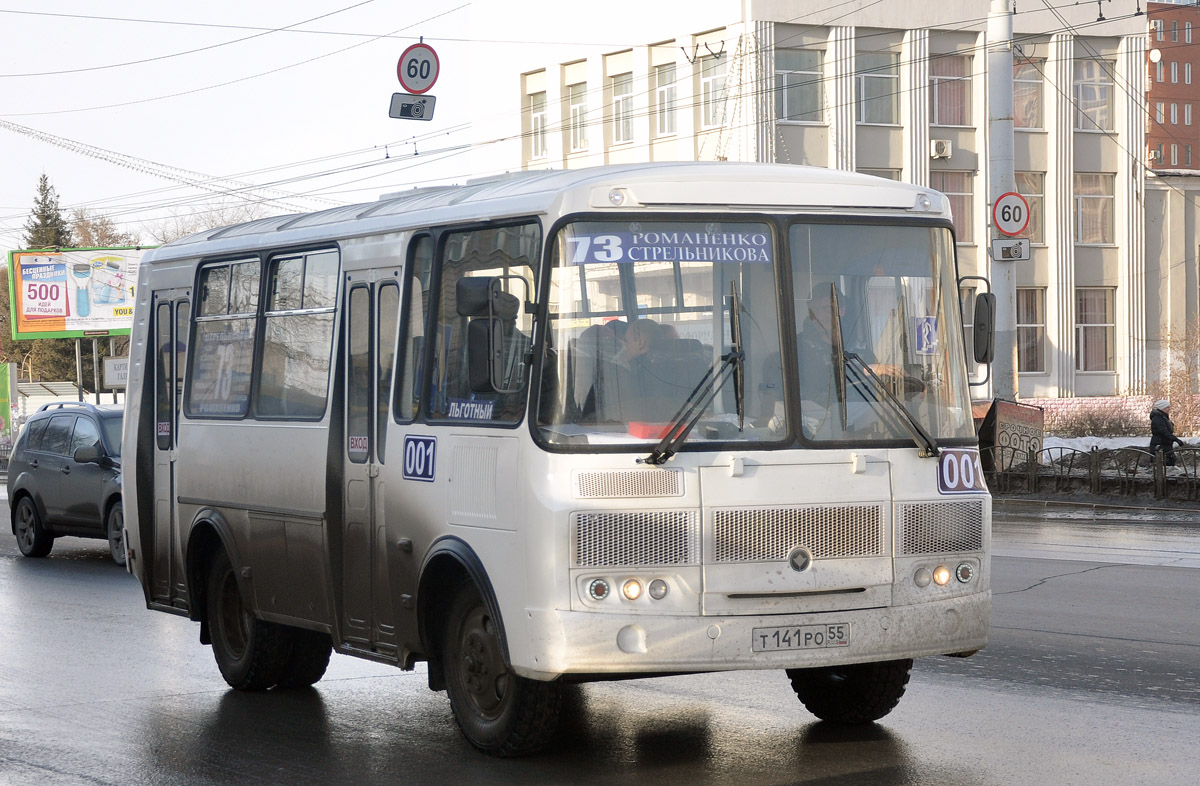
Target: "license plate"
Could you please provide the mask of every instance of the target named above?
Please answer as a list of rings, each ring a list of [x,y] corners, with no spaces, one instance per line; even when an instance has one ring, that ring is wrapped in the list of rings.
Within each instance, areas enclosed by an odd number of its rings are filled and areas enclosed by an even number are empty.
[[[845,647],[850,645],[851,627],[850,623],[828,623],[830,624],[761,628],[755,628],[752,632],[752,651],[758,652],[818,648]]]

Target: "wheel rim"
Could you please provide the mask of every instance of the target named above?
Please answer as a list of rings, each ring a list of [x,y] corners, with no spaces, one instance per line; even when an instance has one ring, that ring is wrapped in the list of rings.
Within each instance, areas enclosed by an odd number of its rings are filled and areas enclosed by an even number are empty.
[[[118,560],[124,560],[125,544],[125,535],[123,517],[123,508],[118,504],[109,515],[108,538],[111,553],[113,557]]]
[[[36,532],[36,525],[34,511],[27,499],[21,501],[17,511],[17,534],[18,542],[24,552],[32,548]]]
[[[510,676],[501,651],[493,620],[484,608],[478,606],[468,614],[461,628],[459,652],[459,668],[466,697],[477,714],[488,719],[496,718],[502,713],[509,693]]]
[[[233,657],[240,660],[247,653],[250,637],[251,619],[242,602],[233,572],[229,571],[222,577],[218,601],[218,623],[228,650]]]

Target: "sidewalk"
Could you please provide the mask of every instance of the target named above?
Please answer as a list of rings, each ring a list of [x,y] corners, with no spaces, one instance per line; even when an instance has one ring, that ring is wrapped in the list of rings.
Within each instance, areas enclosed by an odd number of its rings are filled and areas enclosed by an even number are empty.
[[[1147,522],[1192,523],[1200,525],[1200,508],[1166,507],[1123,505],[1103,502],[1063,501],[1028,497],[993,496],[993,513],[996,518],[1017,517],[1033,517],[1051,520],[1081,520],[1123,522]]]

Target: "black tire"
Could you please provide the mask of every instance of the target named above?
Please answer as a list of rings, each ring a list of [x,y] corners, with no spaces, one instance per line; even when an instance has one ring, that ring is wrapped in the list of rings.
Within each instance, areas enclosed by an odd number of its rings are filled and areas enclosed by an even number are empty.
[[[117,501],[110,510],[106,520],[106,534],[112,559],[118,565],[124,567],[126,563],[124,521],[123,514],[123,502]]]
[[[543,748],[557,730],[561,704],[561,691],[558,683],[530,680],[516,675],[507,663],[498,630],[499,626],[474,586],[465,584],[455,594],[446,619],[441,650],[447,692],[456,724],[469,742],[482,752],[499,757],[511,757],[531,754]]]
[[[291,647],[277,682],[278,688],[299,688],[312,686],[320,680],[326,671],[332,652],[331,638],[325,633],[295,628],[290,628],[286,631]]]
[[[14,530],[17,540],[19,549],[23,556],[31,558],[39,558],[47,556],[52,549],[54,539],[52,535],[46,531],[41,521],[36,505],[31,497],[23,496],[17,504],[13,514]]]
[[[276,685],[283,671],[289,651],[287,630],[281,626],[256,619],[247,607],[238,585],[236,572],[227,554],[220,550],[210,566],[207,585],[207,616],[214,657],[225,681],[234,689],[245,691],[264,690]]]
[[[787,673],[797,697],[812,714],[825,721],[836,724],[851,725],[870,723],[879,720],[896,707],[905,690],[913,661],[909,659],[808,669],[788,669]]]

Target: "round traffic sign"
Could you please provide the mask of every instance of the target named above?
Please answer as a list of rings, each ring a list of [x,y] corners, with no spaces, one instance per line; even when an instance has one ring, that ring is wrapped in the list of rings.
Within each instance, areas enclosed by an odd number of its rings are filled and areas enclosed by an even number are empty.
[[[421,94],[431,89],[439,74],[439,60],[434,50],[429,45],[418,43],[407,48],[401,56],[397,68],[397,72],[400,83],[410,94]]]
[[[1028,204],[1024,197],[1015,192],[1007,192],[999,197],[994,203],[992,212],[993,224],[999,232],[1009,236],[1017,236],[1027,228],[1030,216]]]

